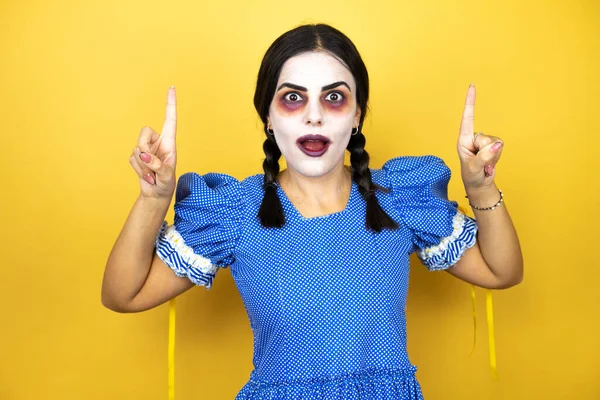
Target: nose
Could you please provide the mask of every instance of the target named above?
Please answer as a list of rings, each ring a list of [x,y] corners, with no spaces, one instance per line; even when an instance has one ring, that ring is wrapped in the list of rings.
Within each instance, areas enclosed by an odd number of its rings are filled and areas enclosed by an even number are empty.
[[[315,100],[310,100],[306,108],[305,119],[305,124],[312,125],[321,126],[323,122],[323,111],[319,99]]]

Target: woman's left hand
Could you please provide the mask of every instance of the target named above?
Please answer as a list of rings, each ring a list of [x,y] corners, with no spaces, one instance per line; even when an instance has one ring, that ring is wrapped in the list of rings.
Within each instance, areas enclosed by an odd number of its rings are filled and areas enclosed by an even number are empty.
[[[461,172],[463,183],[466,189],[478,189],[494,185],[495,167],[501,155],[503,146],[503,142],[499,137],[487,135],[480,133],[474,134],[474,110],[476,94],[475,86],[471,85],[468,90],[460,130],[457,148],[461,164]]]

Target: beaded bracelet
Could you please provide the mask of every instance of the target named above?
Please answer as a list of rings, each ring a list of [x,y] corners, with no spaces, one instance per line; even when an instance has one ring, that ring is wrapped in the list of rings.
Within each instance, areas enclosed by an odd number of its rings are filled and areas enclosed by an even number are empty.
[[[499,189],[498,188],[500,195],[500,200],[494,205],[490,207],[480,208],[473,205],[469,202],[469,205],[473,208],[477,210],[492,210],[499,206],[503,201],[503,194],[501,190]],[[468,196],[466,196],[464,197],[468,199]]]

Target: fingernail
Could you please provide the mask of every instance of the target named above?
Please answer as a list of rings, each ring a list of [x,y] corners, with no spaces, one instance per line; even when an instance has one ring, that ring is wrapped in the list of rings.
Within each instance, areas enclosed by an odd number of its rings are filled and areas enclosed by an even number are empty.
[[[486,166],[486,172],[488,176],[491,176],[493,173],[493,167],[491,165],[487,165],[489,166]]]
[[[474,85],[472,82],[469,87],[474,87]]]
[[[152,159],[151,155],[148,154],[143,152],[139,156],[141,160],[146,163],[150,163]]]
[[[491,147],[491,151],[494,153],[495,153],[500,150],[503,145],[503,143],[501,142],[497,142]]]
[[[153,185],[155,182],[154,178],[152,176],[150,173],[147,173],[144,177],[144,178],[148,183]]]

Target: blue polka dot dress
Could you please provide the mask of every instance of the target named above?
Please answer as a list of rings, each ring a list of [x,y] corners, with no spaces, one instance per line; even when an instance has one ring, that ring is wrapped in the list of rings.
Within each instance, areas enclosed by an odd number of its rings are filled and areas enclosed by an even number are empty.
[[[377,192],[381,207],[401,226],[396,230],[370,231],[365,228],[365,203],[354,181],[346,208],[340,212],[313,218],[303,218],[278,185],[277,192],[284,210],[286,221],[283,228],[262,228],[257,216],[263,196],[263,175],[254,175],[240,181],[228,175],[213,173],[202,175],[187,173],[180,177],[176,190],[174,225],[163,223],[156,239],[156,254],[180,276],[186,276],[195,283],[210,288],[219,268],[229,266],[246,308],[254,338],[253,371],[235,399],[362,399],[423,399],[421,389],[415,377],[416,367],[412,365],[407,354],[405,309],[409,278],[409,255],[416,251],[419,258],[431,271],[451,267],[476,240],[477,225],[474,220],[458,211],[457,202],[447,200],[447,188],[451,172],[440,158],[428,155],[399,157],[386,162],[382,169],[371,169],[373,182],[390,189],[390,193]]]

